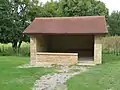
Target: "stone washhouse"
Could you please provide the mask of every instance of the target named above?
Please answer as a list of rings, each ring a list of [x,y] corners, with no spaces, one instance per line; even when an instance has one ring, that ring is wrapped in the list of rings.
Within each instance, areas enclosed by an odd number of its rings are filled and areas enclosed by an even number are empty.
[[[104,16],[83,16],[79,17],[61,17],[41,18],[35,18],[31,24],[25,29],[24,34],[30,35],[30,64],[33,65],[37,66],[42,65],[49,65],[53,64],[62,65],[71,65],[75,64],[82,65],[92,65],[101,64],[102,62],[102,49],[101,38],[107,33],[108,33],[106,26],[106,21]]]

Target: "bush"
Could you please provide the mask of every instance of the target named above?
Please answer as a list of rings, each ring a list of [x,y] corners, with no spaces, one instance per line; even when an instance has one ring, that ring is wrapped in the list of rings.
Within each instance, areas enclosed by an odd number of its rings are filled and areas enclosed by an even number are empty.
[[[29,43],[27,43],[23,42],[20,48],[19,52],[14,52],[12,46],[12,44],[8,43],[10,44],[0,44],[0,56],[12,56],[16,55],[23,56],[29,56],[30,54]]]
[[[109,36],[105,37],[102,39],[103,49],[103,53],[114,54],[119,55],[120,53],[120,36],[110,36],[108,37]]]

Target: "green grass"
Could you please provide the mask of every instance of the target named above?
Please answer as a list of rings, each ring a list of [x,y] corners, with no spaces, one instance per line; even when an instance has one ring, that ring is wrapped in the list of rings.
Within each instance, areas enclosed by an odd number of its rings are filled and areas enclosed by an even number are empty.
[[[0,90],[32,90],[31,88],[33,87],[35,80],[39,79],[40,77],[40,76],[50,73],[54,72],[54,69],[50,68],[49,69],[47,68],[16,68],[16,66],[17,66],[28,63],[29,61],[29,57],[24,57],[8,56],[0,56]]]
[[[102,65],[100,65],[90,68],[91,69],[85,72],[75,76],[67,81],[68,90],[120,90],[120,56],[105,54],[103,56],[103,61],[104,61]]]

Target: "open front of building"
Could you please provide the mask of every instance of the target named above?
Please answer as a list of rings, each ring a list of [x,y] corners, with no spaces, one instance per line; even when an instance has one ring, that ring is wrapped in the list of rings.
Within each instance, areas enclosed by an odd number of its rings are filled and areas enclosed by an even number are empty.
[[[102,36],[100,32],[99,34],[97,31],[97,34],[92,32],[91,34],[88,30],[89,33],[84,32],[80,33],[81,31],[77,33],[76,32],[74,33],[70,31],[70,27],[69,30],[69,32],[55,32],[53,27],[52,25],[48,26],[45,24],[44,30],[46,30],[46,26],[47,27],[52,30],[53,30],[53,32],[47,31],[49,32],[37,33],[29,32],[30,36],[30,50],[31,56],[30,54],[31,64],[34,65],[54,64],[61,65],[71,65],[75,64],[86,65],[90,65],[101,64],[102,60],[102,45],[100,41]],[[59,21],[60,20],[62,19],[58,19],[59,24],[54,23],[55,26],[54,27],[58,26],[55,30],[58,28],[60,28],[61,25]],[[88,29],[95,28],[92,26],[88,26],[87,24],[88,28]],[[37,28],[33,28],[34,25],[35,27],[37,26],[33,24],[31,29],[35,29]],[[64,30],[68,29],[63,25],[65,29]],[[45,20],[43,19],[41,19],[41,22]],[[43,29],[44,24],[40,24],[43,25],[42,28]],[[52,21],[54,21],[57,19],[53,20],[52,18]],[[69,17],[67,20],[69,21]],[[73,27],[76,27],[73,25],[72,23]],[[35,21],[38,23],[40,22]],[[38,29],[39,27],[37,25]],[[104,34],[106,32],[105,30]],[[35,23],[34,20],[33,22]],[[47,20],[49,20],[48,18]],[[48,23],[47,21],[46,23]],[[86,27],[85,25],[84,27]],[[82,29],[84,29],[83,27]],[[74,18],[73,19],[74,21]],[[63,20],[62,21],[63,23]],[[90,27],[92,28],[89,28]],[[29,28],[28,29],[29,31]]]
[[[34,35],[36,36],[31,36],[31,55],[32,61],[31,59],[31,64],[35,65],[44,64],[48,64],[69,65],[76,64],[78,63],[82,65],[83,64],[100,64],[101,62],[102,46],[100,42],[100,35],[99,38],[96,38],[98,36],[91,35]]]

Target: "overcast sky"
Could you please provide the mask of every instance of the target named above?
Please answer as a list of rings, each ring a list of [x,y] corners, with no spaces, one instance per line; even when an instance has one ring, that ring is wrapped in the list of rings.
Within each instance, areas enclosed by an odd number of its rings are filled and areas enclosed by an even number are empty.
[[[114,10],[116,10],[120,11],[120,0],[101,0],[99,1],[103,1],[106,5],[108,9],[109,7],[110,13]],[[47,1],[51,1],[49,0],[40,0],[40,1],[45,3]]]

